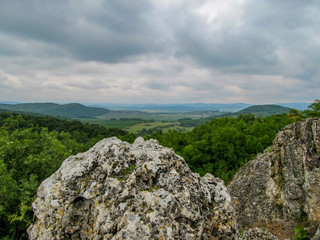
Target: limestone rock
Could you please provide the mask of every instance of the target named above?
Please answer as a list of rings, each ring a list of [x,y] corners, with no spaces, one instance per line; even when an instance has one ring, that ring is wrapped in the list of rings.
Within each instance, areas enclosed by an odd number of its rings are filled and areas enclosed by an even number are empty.
[[[33,207],[37,220],[28,230],[29,239],[186,239],[237,239],[241,240],[262,239],[268,240],[283,239],[291,239],[295,233],[294,229],[299,222],[308,229],[310,239],[320,239],[320,120],[310,119],[290,125],[283,129],[274,140],[274,144],[240,169],[227,189],[222,181],[209,174],[202,177],[190,170],[183,159],[175,154],[172,149],[161,147],[156,140],[145,141],[140,137],[132,145],[115,138],[104,139],[88,151],[66,159],[57,171],[40,185]]]
[[[60,169],[42,183],[38,190],[37,197],[32,207],[38,220],[28,228],[29,239],[158,239],[238,239],[237,225],[233,218],[233,209],[230,196],[222,180],[208,174],[202,177],[191,171],[182,158],[178,156],[170,149],[162,147],[154,140],[145,141],[140,137],[131,145],[116,138],[109,138],[101,141],[88,151],[68,158],[64,161]],[[310,189],[310,194],[314,193]]]
[[[259,239],[268,240],[278,240],[278,238],[273,235],[265,229],[264,228],[260,228],[257,227],[253,228],[252,228],[245,231],[244,232],[242,237],[239,238],[242,240],[255,240]]]
[[[249,162],[237,173],[232,182],[228,187],[230,193],[237,203],[235,208],[237,220],[242,229],[246,229],[256,227],[266,227],[269,232],[281,239],[285,239],[294,235],[294,229],[298,223],[305,225],[309,232],[311,237],[315,234],[320,220],[320,119],[308,119],[305,121],[297,122],[283,129],[276,137],[272,146],[267,149],[253,160]]]
[[[319,227],[316,232],[316,234],[310,239],[313,240],[320,240],[320,225]]]

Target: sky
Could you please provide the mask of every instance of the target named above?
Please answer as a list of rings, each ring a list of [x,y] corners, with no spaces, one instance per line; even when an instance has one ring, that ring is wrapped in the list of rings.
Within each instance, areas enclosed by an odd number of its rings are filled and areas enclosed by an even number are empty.
[[[320,0],[208,0],[53,0],[22,0],[10,1],[0,0],[0,101],[42,102],[131,103],[230,103],[241,102],[255,104],[294,102],[312,102],[320,97]]]

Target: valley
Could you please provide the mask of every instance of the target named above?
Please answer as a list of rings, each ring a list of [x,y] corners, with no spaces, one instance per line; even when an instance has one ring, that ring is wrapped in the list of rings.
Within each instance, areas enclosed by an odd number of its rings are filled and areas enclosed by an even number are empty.
[[[175,130],[179,132],[189,132],[195,127],[199,126],[215,118],[224,117],[236,117],[241,114],[252,114],[258,116],[268,116],[278,114],[289,113],[290,109],[287,104],[277,105],[254,105],[241,103],[227,104],[206,104],[202,103],[186,104],[87,104],[85,105],[77,103],[61,104],[46,102],[48,103],[6,103],[0,103],[0,111],[5,111],[7,110],[18,113],[31,113],[35,115],[46,115],[68,119],[80,120],[82,123],[95,124],[108,128],[118,128],[139,136],[143,136],[161,131],[162,132],[167,132],[170,130]],[[290,106],[300,108],[304,106],[302,103],[291,103]]]
[[[181,132],[187,132],[192,130],[193,128],[212,120],[212,119],[216,118],[229,116],[230,117],[235,117],[241,114],[252,114],[258,116],[268,116],[278,114],[289,113],[290,109],[286,107],[275,105],[253,105],[235,112],[229,112],[224,110],[235,106],[231,105],[223,108],[220,110],[200,110],[183,112],[180,107],[170,111],[163,108],[163,110],[159,110],[155,109],[151,110],[151,106],[146,110],[134,111],[136,110],[111,110],[107,113],[100,116],[89,118],[78,118],[76,119],[84,123],[95,124],[101,125],[108,128],[120,128],[129,131],[129,132],[140,136],[144,136],[159,131],[166,132],[170,130],[175,130]],[[185,104],[182,109],[186,109]],[[156,108],[161,108],[158,106],[153,106]],[[136,105],[134,108],[138,108]]]
[[[128,131],[135,134],[144,135],[156,131],[161,130],[165,132],[169,130],[188,131],[192,130],[192,128],[206,122],[210,119],[226,114],[226,112],[212,111],[205,111],[183,112],[173,111],[169,112],[149,111],[111,111],[101,116],[90,118],[78,118],[76,119],[84,123],[95,124],[101,125],[108,128],[120,128]],[[188,120],[190,122],[193,122],[187,126],[182,123]]]

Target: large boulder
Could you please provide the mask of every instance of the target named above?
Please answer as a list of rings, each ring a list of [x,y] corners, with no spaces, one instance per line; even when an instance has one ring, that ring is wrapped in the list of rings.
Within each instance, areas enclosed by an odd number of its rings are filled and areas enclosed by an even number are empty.
[[[202,177],[191,171],[183,159],[175,154],[173,150],[160,146],[156,140],[145,141],[140,137],[132,145],[115,138],[109,138],[101,141],[88,151],[66,159],[60,168],[50,177],[43,182],[39,188],[33,207],[37,220],[28,230],[29,239],[158,239],[238,239],[237,225],[233,218],[233,209],[230,196],[222,180],[208,174]]]
[[[295,123],[283,129],[275,138],[274,144],[240,169],[227,189],[222,181],[209,174],[202,177],[190,170],[183,159],[175,154],[172,149],[161,147],[156,140],[145,141],[140,137],[132,145],[115,138],[104,139],[88,151],[66,159],[58,171],[40,185],[33,207],[37,220],[28,230],[30,239],[177,239],[239,239],[243,240],[256,239],[291,239],[295,234],[294,229],[299,225],[308,230],[311,240],[320,240],[320,119],[309,119],[305,121]]]
[[[237,173],[232,182],[228,187],[230,193],[236,202],[235,213],[236,219],[240,227],[240,233],[246,232],[248,228],[256,228],[263,227],[267,228],[269,232],[281,239],[291,238],[295,234],[294,229],[299,225],[303,227],[309,231],[309,238],[316,234],[313,239],[320,239],[319,229],[317,233],[317,230],[320,220],[320,119],[309,119],[308,120],[294,123],[281,131],[276,137],[272,146],[267,149],[253,160],[249,162]]]

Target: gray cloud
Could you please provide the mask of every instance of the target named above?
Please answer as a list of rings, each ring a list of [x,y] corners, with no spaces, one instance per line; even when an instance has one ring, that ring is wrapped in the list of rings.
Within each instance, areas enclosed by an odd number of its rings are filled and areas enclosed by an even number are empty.
[[[139,0],[135,1],[71,0],[42,1],[36,0],[30,2],[20,1],[0,1],[0,94],[4,100],[18,93],[31,100],[32,96],[50,97],[56,99],[59,91],[59,98],[92,101],[137,101],[169,101],[181,102],[188,101],[225,102],[278,100],[276,101],[309,101],[318,97],[320,72],[318,67],[320,47],[320,2],[315,0],[307,1],[248,0],[244,1],[225,0],[173,1]],[[85,98],[77,97],[87,93],[93,94]],[[20,89],[25,89],[23,95]]]
[[[204,26],[203,20],[196,15],[192,11],[186,12],[185,21],[176,27],[176,39],[178,40],[180,48],[178,54],[182,56],[188,55],[195,59],[200,65],[221,70],[227,72],[233,72],[253,74],[282,74],[291,69],[285,61],[292,61],[292,57],[295,57],[294,61],[306,60],[296,54],[288,55],[284,58],[279,57],[279,52],[283,51],[289,53],[304,53],[309,50],[314,51],[314,47],[319,48],[319,41],[314,45],[312,37],[314,31],[320,30],[313,19],[308,14],[308,10],[317,7],[319,10],[319,4],[314,2],[290,1],[248,1],[243,7],[243,12],[240,17],[236,15],[225,16],[221,12],[221,17],[217,17],[216,22]]]
[[[108,62],[118,62],[128,57],[147,52],[151,50],[153,51],[157,49],[157,43],[154,36],[155,33],[149,24],[146,16],[144,16],[152,6],[148,1],[142,0],[135,1],[131,3],[126,1],[42,1],[35,0],[29,3],[20,1],[10,2],[2,2],[0,5],[0,29],[7,33],[23,38],[36,40],[51,44],[55,44],[64,49],[66,55],[70,54],[80,60],[90,60]]]

